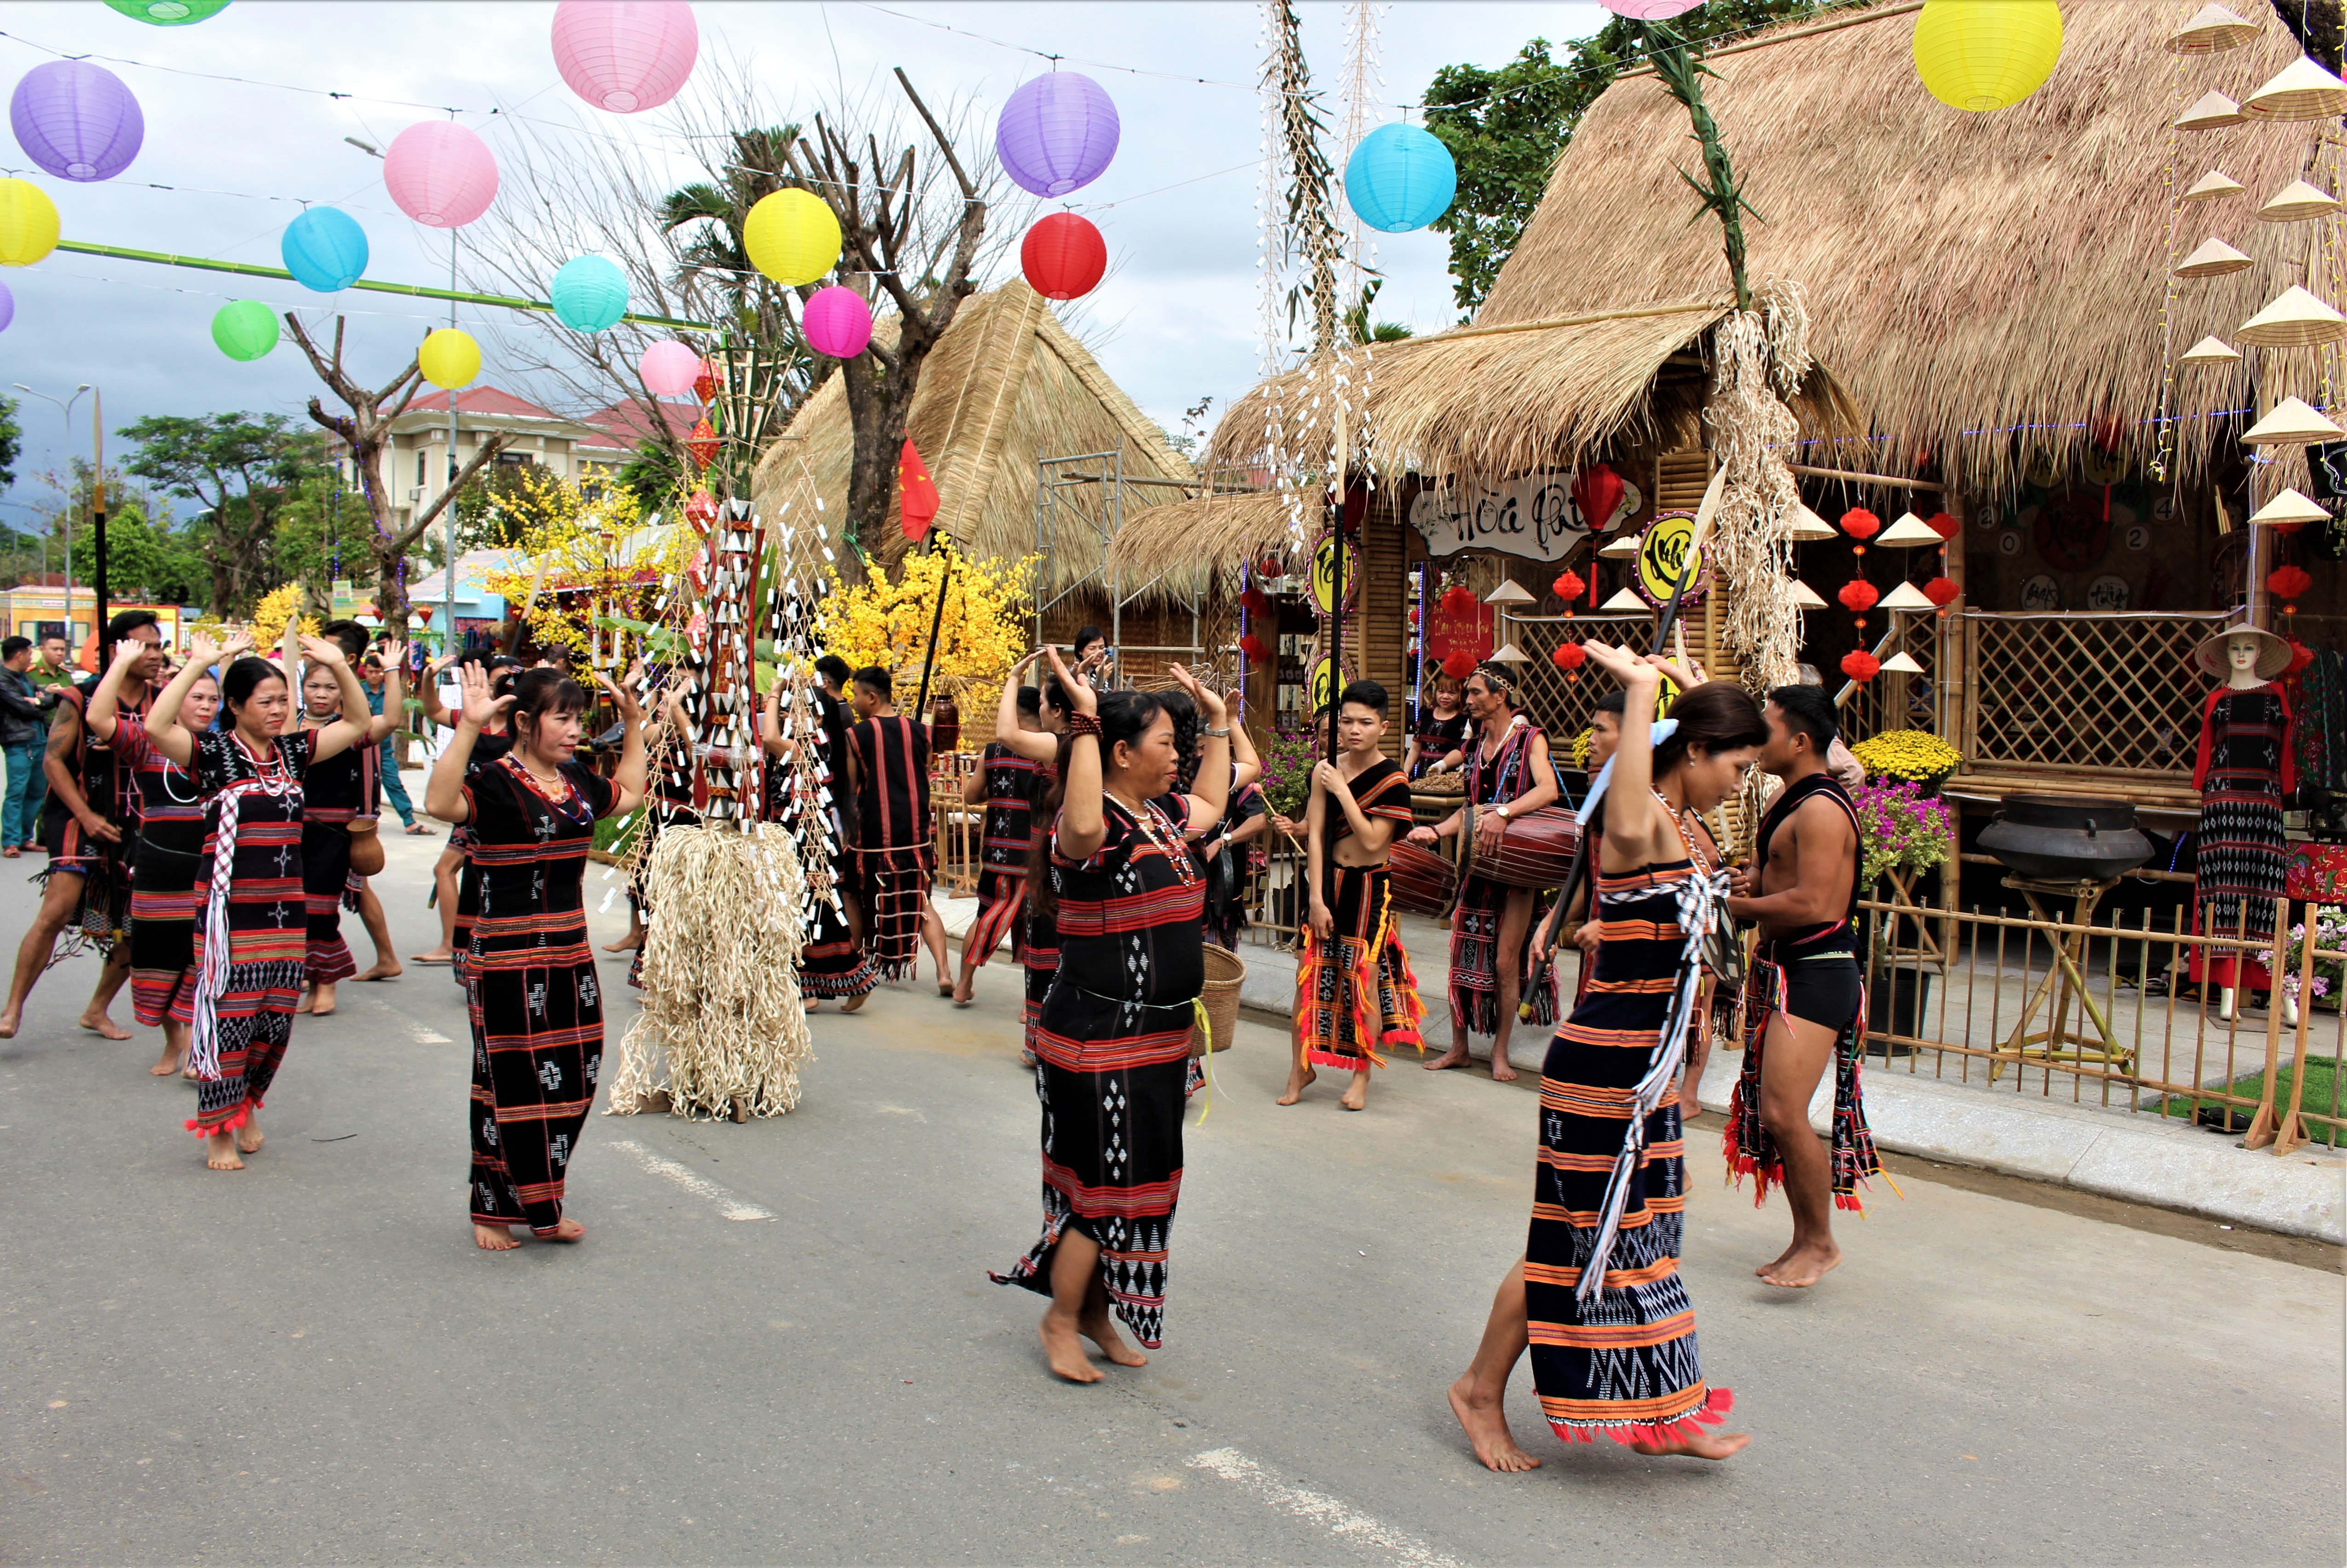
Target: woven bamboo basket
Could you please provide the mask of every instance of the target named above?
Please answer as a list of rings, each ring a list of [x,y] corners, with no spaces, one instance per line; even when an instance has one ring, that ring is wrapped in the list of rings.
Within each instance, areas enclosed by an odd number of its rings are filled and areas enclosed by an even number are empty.
[[[1216,1052],[1228,1049],[1233,1041],[1239,1009],[1241,986],[1246,971],[1244,961],[1232,950],[1215,944],[1204,945],[1204,979],[1201,993],[1211,1031],[1211,1049]],[[1204,1054],[1198,1050],[1194,1025],[1192,1055]]]

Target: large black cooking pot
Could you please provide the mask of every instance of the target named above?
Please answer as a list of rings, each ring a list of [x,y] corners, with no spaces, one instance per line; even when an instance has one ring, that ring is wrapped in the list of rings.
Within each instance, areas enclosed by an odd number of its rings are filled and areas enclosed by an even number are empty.
[[[2007,795],[1979,839],[1979,845],[2016,874],[2028,879],[2054,882],[2111,880],[2148,862],[2155,850],[2149,839],[2137,827],[2134,806],[2125,802],[2082,797]]]

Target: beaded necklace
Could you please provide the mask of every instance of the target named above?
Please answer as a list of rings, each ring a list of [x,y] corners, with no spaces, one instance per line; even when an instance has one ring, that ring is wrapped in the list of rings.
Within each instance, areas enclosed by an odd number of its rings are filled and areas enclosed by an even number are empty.
[[[1650,785],[1651,792],[1665,807],[1687,853],[1688,859],[1699,873],[1709,869],[1705,857],[1699,853],[1686,824],[1686,815],[1678,808],[1674,807],[1659,789]]]
[[[1200,880],[1204,874],[1197,870],[1185,839],[1153,800],[1143,803],[1138,813],[1125,806],[1122,801],[1115,802],[1131,817],[1141,835],[1172,864],[1180,881],[1185,885]],[[1172,846],[1161,836],[1156,825],[1162,819],[1173,840]],[[1114,796],[1103,789],[1104,798],[1114,800]]]
[[[553,813],[574,824],[582,824],[589,820],[575,784],[565,775],[558,774],[561,793],[556,794],[510,752],[499,759],[499,764],[510,772],[529,792],[547,804]],[[575,815],[569,806],[576,801],[582,809]]]

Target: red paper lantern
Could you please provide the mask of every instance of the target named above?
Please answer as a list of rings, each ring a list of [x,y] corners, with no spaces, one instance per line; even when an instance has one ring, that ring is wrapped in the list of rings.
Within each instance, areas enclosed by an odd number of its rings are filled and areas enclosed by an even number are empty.
[[[696,422],[689,435],[686,446],[696,466],[704,468],[710,465],[718,454],[720,444],[717,436],[709,421],[704,417]]]
[[[1473,612],[1476,601],[1473,592],[1462,585],[1454,585],[1443,592],[1440,602],[1446,612],[1456,616]]]
[[[2291,661],[2282,672],[2282,679],[2288,680],[2295,677],[2311,664],[2314,657],[2314,651],[2294,637],[2288,639],[2292,651]]]
[[[1841,671],[1851,680],[1861,682],[1870,681],[1881,670],[1881,661],[1871,654],[1862,651],[1855,651],[1842,657],[1840,665]]]
[[[1952,579],[1942,576],[1932,579],[1921,589],[1933,605],[1944,608],[1962,596],[1962,588]]]
[[[1057,301],[1073,300],[1090,292],[1103,277],[1108,259],[1104,241],[1095,226],[1078,215],[1064,211],[1047,215],[1030,229],[1020,246],[1021,271],[1030,285],[1046,298]]]
[[[1583,523],[1591,531],[1603,531],[1608,527],[1624,496],[1624,487],[1621,478],[1607,464],[1601,462],[1585,470],[1576,477],[1571,488],[1572,499],[1580,512]],[[1570,600],[1575,594],[1563,594]]]
[[[1881,520],[1876,515],[1861,507],[1847,511],[1839,522],[1842,530],[1855,539],[1862,541],[1874,536],[1881,528]]]
[[[1443,673],[1454,679],[1462,681],[1474,671],[1477,661],[1474,656],[1464,650],[1455,650],[1446,656],[1440,665]]]
[[[1263,640],[1250,633],[1239,639],[1239,648],[1245,659],[1251,663],[1263,661],[1268,651],[1268,646]]]
[[[1847,609],[1857,613],[1862,613],[1875,606],[1880,597],[1878,590],[1863,579],[1855,579],[1844,584],[1838,591],[1838,600]]]
[[[1573,570],[1568,569],[1553,581],[1553,589],[1568,606],[1578,598],[1586,587],[1584,579]]]
[[[718,507],[712,497],[704,490],[696,490],[689,497],[684,508],[687,520],[704,533],[718,517]]]
[[[1266,555],[1256,562],[1254,569],[1255,575],[1259,578],[1279,579],[1285,576],[1284,568],[1276,558]]]
[[[696,399],[704,405],[712,404],[719,390],[719,384],[712,366],[704,360],[702,368],[693,384],[692,389]]]
[[[1552,653],[1552,661],[1560,669],[1569,671],[1576,671],[1582,667],[1587,657],[1585,647],[1577,641],[1567,641],[1560,644]]]
[[[2312,583],[2311,576],[2304,569],[2295,565],[2285,565],[2272,571],[2267,579],[2267,587],[2273,595],[2285,601],[2293,600],[2306,592]]]
[[[1241,605],[1250,616],[1260,616],[1268,613],[1272,608],[1270,598],[1258,588],[1251,585],[1240,595]]]
[[[1961,530],[1961,522],[1943,509],[1926,519],[1926,523],[1943,539],[1952,540]]]

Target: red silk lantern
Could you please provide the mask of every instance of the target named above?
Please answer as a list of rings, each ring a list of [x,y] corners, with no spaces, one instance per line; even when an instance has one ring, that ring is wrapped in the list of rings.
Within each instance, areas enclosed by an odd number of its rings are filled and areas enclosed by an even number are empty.
[[[1552,653],[1552,661],[1560,669],[1569,671],[1578,671],[1587,659],[1586,648],[1582,644],[1574,641],[1567,641],[1560,644]]]
[[[1961,522],[1944,509],[1926,519],[1927,526],[1931,527],[1942,539],[1952,540],[1961,530]]]
[[[1455,680],[1462,681],[1474,671],[1477,662],[1473,655],[1459,649],[1444,658],[1440,666],[1442,672]]]
[[[1624,482],[1607,463],[1600,462],[1586,469],[1574,479],[1570,493],[1586,528],[1594,532],[1606,530],[1624,494]],[[1575,594],[1563,594],[1569,601]]]
[[[1447,611],[1455,615],[1465,614],[1472,611],[1476,600],[1471,590],[1460,585],[1455,585],[1445,590],[1440,600],[1441,606]]]
[[[1268,651],[1268,646],[1263,640],[1250,633],[1239,639],[1239,648],[1245,660],[1251,663],[1263,661]]]
[[[1842,657],[1840,665],[1841,671],[1851,680],[1861,682],[1870,681],[1881,670],[1881,661],[1871,654],[1862,651],[1855,651]]]
[[[1876,515],[1861,507],[1852,509],[1845,513],[1840,521],[1841,529],[1856,540],[1862,541],[1874,536],[1881,528],[1881,520]]]
[[[1067,302],[1087,294],[1100,282],[1108,262],[1104,240],[1095,226],[1078,215],[1064,211],[1048,215],[1030,227],[1020,246],[1021,271],[1029,284],[1047,299]]]
[[[703,360],[701,369],[692,384],[692,390],[696,399],[705,406],[712,404],[720,388],[712,366]]]
[[[1921,590],[1935,606],[1944,608],[1962,596],[1963,589],[1952,579],[1942,576],[1932,579]]]
[[[1271,600],[1260,589],[1250,585],[1240,596],[1241,605],[1250,616],[1259,616],[1268,613],[1271,609]]]
[[[706,468],[718,454],[720,444],[715,432],[708,420],[704,417],[696,421],[689,435],[686,445],[696,466]]]
[[[2272,571],[2266,580],[2266,586],[2276,598],[2283,601],[2284,614],[2294,614],[2296,607],[2294,600],[2306,592],[2312,583],[2312,578],[2303,568],[2294,565],[2286,565]]]
[[[1574,571],[1568,569],[1553,581],[1553,590],[1569,606],[1574,601],[1586,587],[1584,580]]]
[[[718,507],[712,497],[706,490],[696,490],[689,497],[684,508],[687,521],[705,534],[718,516]]]
[[[2292,651],[2291,661],[2282,672],[2281,679],[2288,680],[2295,677],[2311,664],[2314,657],[2314,651],[2292,636],[2289,641]]]
[[[1875,606],[1880,597],[1879,592],[1872,585],[1862,579],[1855,579],[1842,585],[1837,595],[1840,601],[1846,609],[1857,613],[1862,613]]]
[[[1276,558],[1266,555],[1256,562],[1254,569],[1255,575],[1259,578],[1279,579],[1285,576],[1284,568]]]

